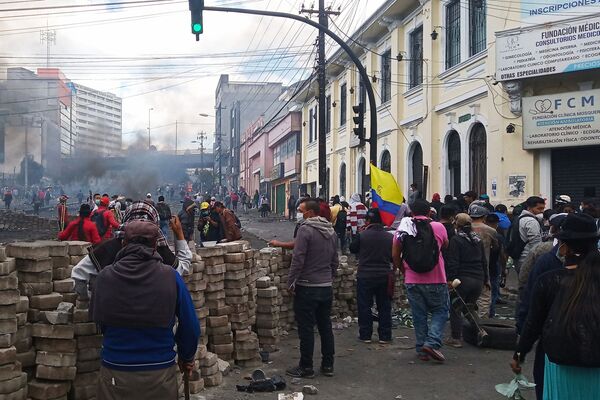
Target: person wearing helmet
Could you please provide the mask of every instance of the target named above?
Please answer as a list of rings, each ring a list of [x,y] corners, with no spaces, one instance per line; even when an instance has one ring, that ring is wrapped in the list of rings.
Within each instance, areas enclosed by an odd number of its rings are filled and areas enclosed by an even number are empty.
[[[211,241],[221,241],[224,237],[223,227],[220,214],[211,208],[209,202],[202,202],[200,206],[200,215],[197,228],[200,232],[202,242]]]

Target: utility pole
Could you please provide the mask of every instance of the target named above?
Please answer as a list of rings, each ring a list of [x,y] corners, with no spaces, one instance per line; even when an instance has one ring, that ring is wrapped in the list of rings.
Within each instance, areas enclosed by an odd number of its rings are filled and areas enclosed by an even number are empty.
[[[217,122],[216,131],[216,135],[218,151],[218,173],[217,171],[218,179],[218,193],[221,194],[222,184],[222,110],[227,109],[227,107],[223,107],[220,102],[217,108],[216,106],[217,113],[216,114]]]
[[[318,98],[318,164],[319,196],[326,200],[325,196],[329,188],[326,187],[327,179],[326,144],[326,106],[326,66],[325,43],[325,30],[319,28],[318,43],[318,88],[319,86]],[[328,15],[338,15],[341,13],[325,9],[325,0],[319,0],[319,10],[310,9],[306,9],[302,6],[301,12],[310,15],[318,13],[319,23],[323,27],[328,28]]]
[[[49,68],[50,50],[50,48],[51,44],[57,45],[56,44],[56,31],[54,30],[49,30],[48,26],[48,22],[47,21],[47,26],[45,30],[41,30],[40,33],[40,42],[46,42],[46,59],[47,57],[46,67]]]

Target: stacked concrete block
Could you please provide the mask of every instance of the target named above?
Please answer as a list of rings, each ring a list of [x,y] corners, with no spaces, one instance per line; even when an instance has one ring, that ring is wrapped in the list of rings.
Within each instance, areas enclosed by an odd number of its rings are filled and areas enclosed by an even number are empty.
[[[70,278],[71,269],[72,269],[70,256],[69,253],[71,250],[68,242],[50,241],[38,241],[37,243],[44,245],[48,247],[52,268],[52,291],[61,294],[63,298],[63,301],[75,304],[76,298],[76,293],[73,292],[73,282]]]
[[[279,327],[281,332],[288,331],[295,325],[295,322],[293,308],[293,297],[288,290],[288,281],[289,269],[291,265],[292,252],[288,250],[284,250],[281,256],[282,260],[279,264],[275,277],[274,282],[277,286],[281,297]]]
[[[348,256],[340,255],[339,260],[340,262],[334,282],[334,306],[332,309],[332,314],[342,317],[356,315],[357,310],[356,299],[356,265],[349,262]]]
[[[21,363],[17,360],[17,349],[15,345],[19,339],[17,334],[19,323],[17,316],[22,308],[20,304],[21,300],[18,289],[18,282],[16,270],[15,260],[6,257],[5,248],[0,248],[0,398],[4,399],[23,400],[27,398],[27,374],[22,371]]]
[[[205,356],[198,361],[199,366],[200,370],[200,374],[203,381],[204,387],[213,387],[222,384],[223,380],[223,376],[219,369],[219,357],[215,354],[211,352],[207,352]]]
[[[277,345],[279,341],[279,311],[280,307],[278,304],[278,290],[277,286],[272,286],[272,279],[267,276],[257,279],[257,301],[256,330],[258,335],[260,346],[264,351],[272,352],[277,350]]]

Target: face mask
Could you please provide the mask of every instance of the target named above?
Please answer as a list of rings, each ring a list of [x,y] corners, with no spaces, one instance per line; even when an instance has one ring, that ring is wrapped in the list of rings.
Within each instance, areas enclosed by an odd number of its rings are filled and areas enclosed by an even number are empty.
[[[565,262],[565,256],[561,255],[560,252],[561,249],[564,244],[560,244],[555,254],[558,259],[564,264]]]
[[[99,206],[101,202],[99,199],[97,199],[93,202],[95,202],[95,204]]]

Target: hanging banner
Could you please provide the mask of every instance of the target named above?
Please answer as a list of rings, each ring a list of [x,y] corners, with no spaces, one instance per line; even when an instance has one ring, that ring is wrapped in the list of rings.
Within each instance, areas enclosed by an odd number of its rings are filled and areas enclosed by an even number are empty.
[[[518,29],[496,33],[496,77],[497,81],[516,80],[538,76],[600,68],[600,13],[587,18],[565,21],[528,28]]]
[[[600,89],[589,90],[523,98],[523,149],[535,149],[559,147],[565,147],[600,144]]]

